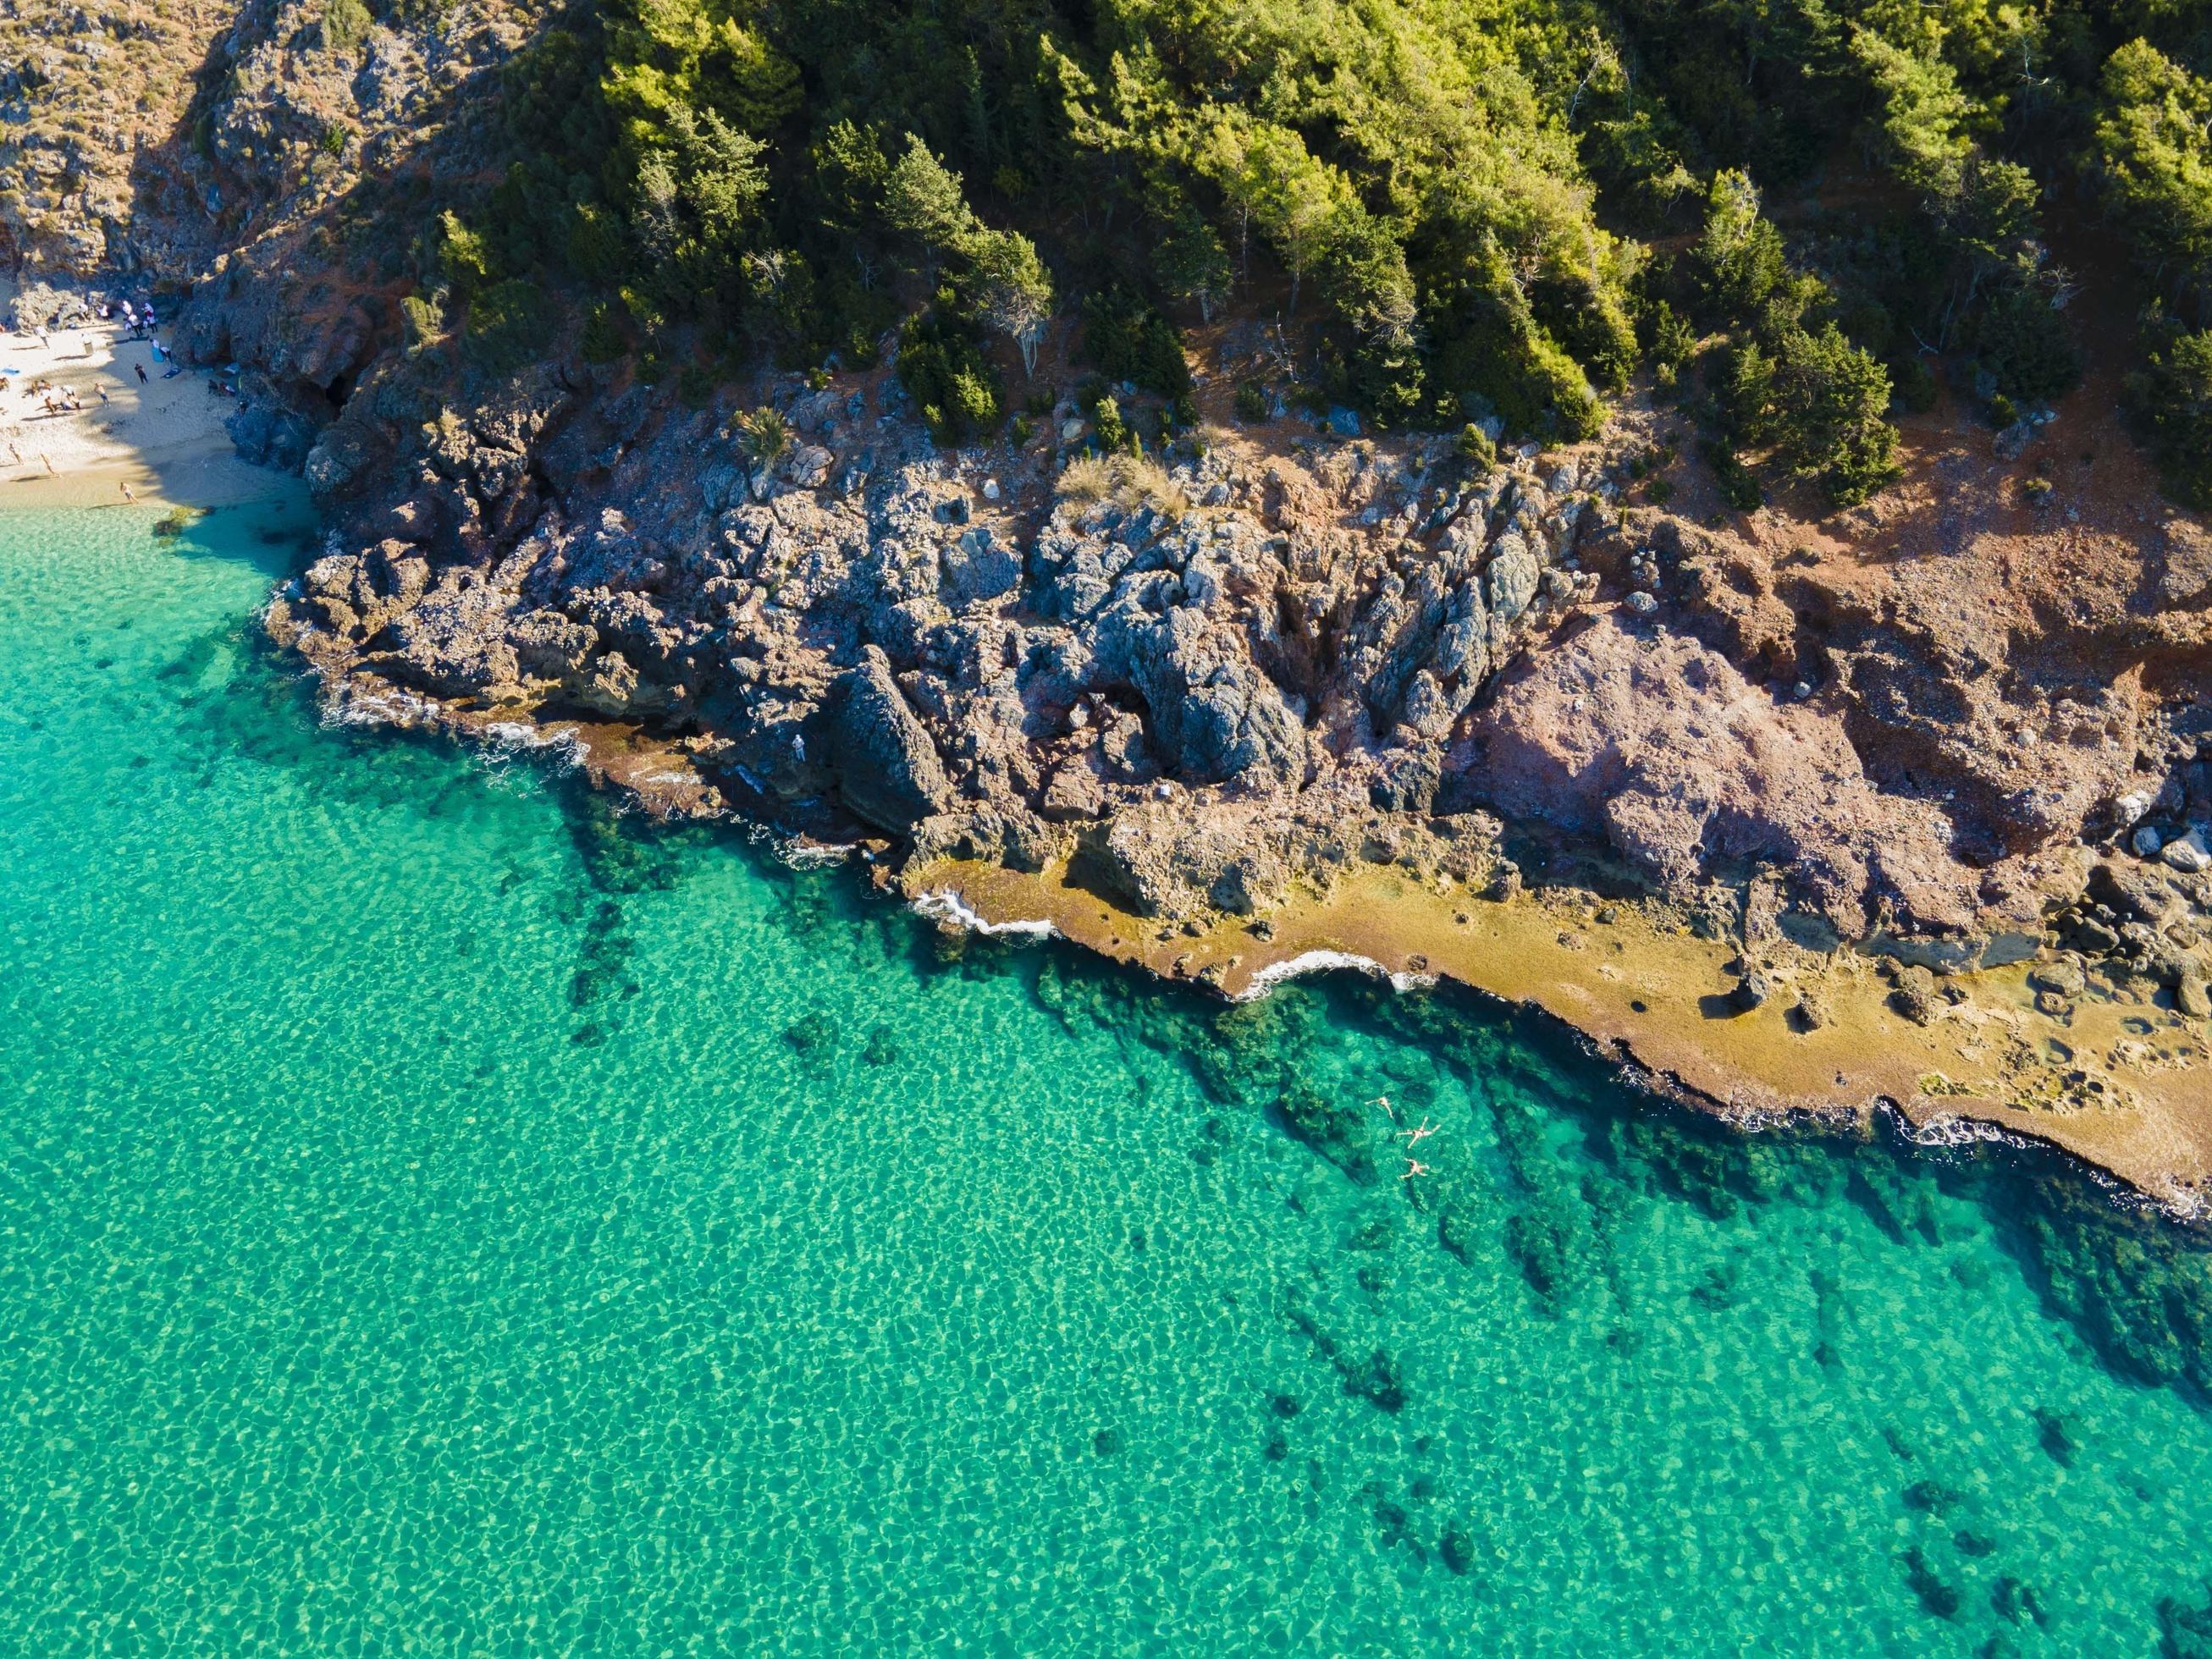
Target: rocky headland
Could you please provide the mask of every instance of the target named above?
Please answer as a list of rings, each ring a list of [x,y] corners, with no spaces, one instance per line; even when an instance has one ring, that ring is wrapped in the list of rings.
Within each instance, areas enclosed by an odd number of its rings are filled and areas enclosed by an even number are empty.
[[[1092,458],[1083,410],[1063,398],[1021,436],[969,451],[937,448],[887,366],[701,388],[647,384],[561,337],[512,367],[410,327],[388,237],[434,174],[488,155],[476,97],[521,36],[514,14],[464,3],[429,32],[372,26],[365,46],[336,53],[322,9],[256,6],[200,36],[219,71],[143,98],[127,144],[58,123],[50,141],[21,148],[5,230],[26,272],[91,286],[126,274],[170,295],[179,355],[243,370],[229,430],[244,456],[302,471],[328,523],[324,553],[270,601],[269,635],[315,672],[337,713],[497,741],[569,741],[592,773],[654,814],[750,817],[816,845],[859,848],[884,882],[959,921],[1042,921],[1094,948],[1240,996],[1301,965],[1343,961],[1454,977],[1558,1013],[1661,1084],[1728,1112],[1863,1116],[1886,1101],[1921,1126],[1987,1124],[2067,1146],[2176,1208],[2194,1209],[2212,1178],[2212,532],[2167,503],[2116,425],[2109,374],[1996,436],[1947,410],[1906,422],[1907,477],[1869,505],[1835,514],[1794,498],[1747,514],[1725,507],[1663,405],[1631,398],[1598,441],[1474,465],[1443,439],[1364,435],[1348,414],[1239,422],[1232,395],[1276,362],[1271,331],[1248,319],[1192,330],[1200,426],[1152,459]],[[58,10],[45,27],[44,87],[64,86],[141,37]],[[1009,354],[1010,384],[1068,388],[1079,343],[1061,319],[1031,379]]]

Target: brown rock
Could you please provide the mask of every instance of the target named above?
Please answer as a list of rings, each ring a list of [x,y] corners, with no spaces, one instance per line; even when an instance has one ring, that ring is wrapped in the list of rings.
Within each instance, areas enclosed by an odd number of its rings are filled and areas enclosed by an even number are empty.
[[[1661,884],[1686,890],[1714,857],[1759,860],[1793,872],[1803,889],[1848,933],[1863,932],[1865,914],[1880,894],[1894,895],[1903,916],[1929,925],[1965,927],[1977,912],[1981,874],[1954,859],[1944,815],[1929,803],[1886,793],[1870,782],[1838,719],[1777,701],[1748,684],[1726,659],[1693,638],[1640,639],[1608,615],[1510,678],[1478,720],[1475,735],[1488,756],[1485,792],[1507,813],[1603,836]]]

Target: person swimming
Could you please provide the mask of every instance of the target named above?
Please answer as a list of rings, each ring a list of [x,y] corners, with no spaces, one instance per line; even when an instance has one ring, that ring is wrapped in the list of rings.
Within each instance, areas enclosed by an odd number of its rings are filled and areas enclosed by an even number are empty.
[[[1412,1129],[1401,1132],[1402,1137],[1407,1139],[1409,1147],[1419,1145],[1420,1141],[1437,1133],[1437,1129],[1425,1120],[1421,1125]]]
[[[1407,1161],[1407,1169],[1401,1179],[1409,1181],[1418,1176],[1432,1173],[1431,1167],[1409,1158]]]

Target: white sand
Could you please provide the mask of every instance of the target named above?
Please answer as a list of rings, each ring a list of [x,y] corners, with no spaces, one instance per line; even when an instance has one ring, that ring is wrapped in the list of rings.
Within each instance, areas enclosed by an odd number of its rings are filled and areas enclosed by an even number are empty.
[[[131,499],[204,507],[264,495],[277,484],[277,474],[240,462],[222,422],[240,406],[234,399],[210,392],[210,376],[192,368],[165,380],[173,362],[154,356],[149,343],[131,340],[118,322],[52,330],[46,334],[0,331],[0,507],[121,505]],[[41,382],[75,393],[81,410],[52,414],[28,388]],[[143,366],[148,378],[141,384],[135,368]]]

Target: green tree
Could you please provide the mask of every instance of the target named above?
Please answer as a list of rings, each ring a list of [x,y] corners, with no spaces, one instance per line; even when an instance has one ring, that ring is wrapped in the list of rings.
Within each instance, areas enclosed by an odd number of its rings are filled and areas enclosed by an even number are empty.
[[[975,289],[977,313],[987,325],[1010,337],[1022,355],[1025,374],[1034,376],[1036,350],[1052,313],[1054,294],[1052,281],[1029,239],[1013,231],[979,231],[964,244],[963,250]]]
[[[960,175],[947,170],[920,138],[910,136],[907,152],[888,171],[884,193],[884,217],[895,228],[916,240],[951,268],[980,320],[1013,340],[1023,357],[1025,371],[1034,374],[1035,351],[1052,313],[1055,290],[1033,243],[1018,233],[985,226],[963,197]]]
[[[1789,271],[1780,233],[1761,215],[1759,193],[1747,173],[1726,168],[1715,175],[1708,194],[1706,224],[1693,254],[1706,304],[1716,319],[1737,322],[1753,318],[1788,280]]]
[[[1164,290],[1176,301],[1198,305],[1202,320],[1211,323],[1213,308],[1226,298],[1231,271],[1222,240],[1194,208],[1187,204],[1176,215],[1155,253],[1154,264]]]
[[[664,143],[678,112],[711,112],[732,129],[758,137],[767,135],[799,106],[801,93],[797,66],[766,40],[757,16],[715,0],[616,0],[604,14],[608,57],[600,89],[635,149],[645,150]]]
[[[2200,509],[2212,510],[2212,330],[2186,332],[2154,320],[2151,331],[2153,347],[2143,367],[2128,379],[2127,393],[2130,416],[2161,469],[2168,490],[2179,501]]]
[[[976,229],[976,222],[962,191],[960,177],[946,169],[920,137],[909,135],[906,152],[890,167],[884,187],[882,216],[892,228],[915,239],[940,258],[949,253]]]
[[[1237,211],[1272,245],[1291,280],[1286,313],[1295,318],[1300,285],[1358,207],[1347,180],[1340,171],[1313,157],[1298,133],[1272,123],[1224,124],[1218,129],[1201,158]]]
[[[2096,124],[2097,166],[2103,174],[2106,199],[2137,244],[2137,259],[2176,293],[2193,291],[2202,299],[2212,288],[2212,82],[2191,74],[2140,39],[2114,52],[2103,70],[2105,107]]]
[[[459,215],[449,210],[440,214],[436,254],[438,268],[457,297],[465,299],[469,294],[489,284],[494,279],[493,261],[486,237],[468,226]]]
[[[1860,28],[1852,34],[1851,51],[1871,82],[1880,100],[1881,113],[1875,125],[1899,179],[1932,198],[1947,198],[1956,193],[1972,143],[1961,129],[1971,108],[1950,64],[1939,56],[1907,50],[1872,28]]]
[[[1768,348],[1753,342],[1739,349],[1734,368],[1729,400],[1739,433],[1747,441],[1771,448],[1777,460],[1798,477],[1819,478],[1839,507],[1863,500],[1896,477],[1898,434],[1884,417],[1892,393],[1888,372],[1871,355],[1853,345],[1832,323],[1813,333],[1796,326],[1781,331]]]
[[[652,267],[649,275],[655,287],[672,300],[691,301],[704,295],[720,295],[738,278],[744,253],[757,227],[768,185],[760,142],[729,126],[714,109],[670,111],[653,146],[644,150],[637,161],[631,219]]]

